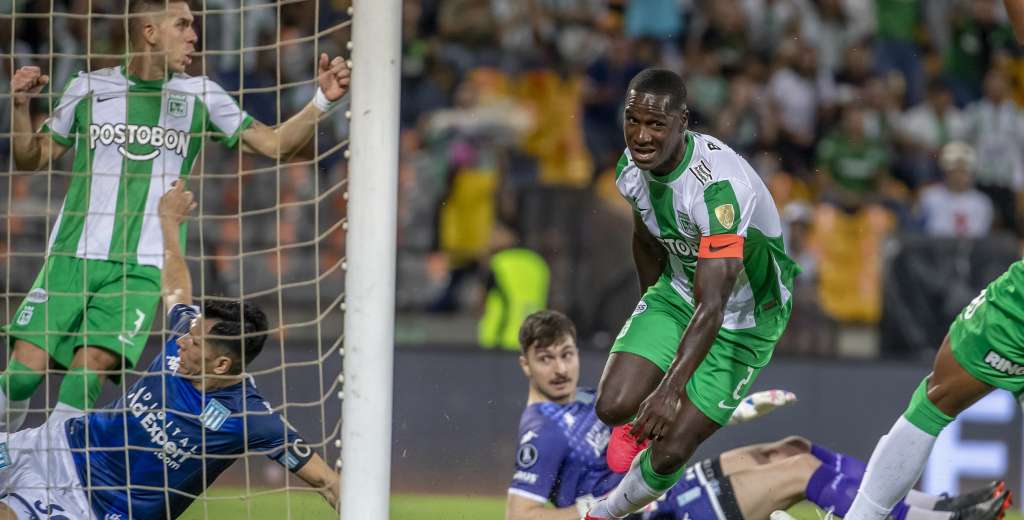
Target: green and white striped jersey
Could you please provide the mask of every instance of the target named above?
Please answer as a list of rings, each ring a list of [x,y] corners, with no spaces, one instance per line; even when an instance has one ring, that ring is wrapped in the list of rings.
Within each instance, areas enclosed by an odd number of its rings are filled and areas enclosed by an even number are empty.
[[[667,251],[669,260],[662,277],[668,277],[674,290],[690,305],[694,304],[694,275],[702,237],[717,235],[739,235],[744,237],[743,254],[744,269],[739,276],[726,306],[723,327],[729,329],[743,329],[755,327],[761,314],[781,309],[791,298],[792,279],[800,269],[785,253],[779,214],[767,187],[746,160],[716,138],[690,131],[685,138],[686,151],[682,161],[670,174],[658,176],[635,165],[627,148],[617,164],[616,185],[652,234]]]
[[[48,254],[72,255],[81,258],[119,261],[163,267],[162,235],[157,212],[158,201],[176,179],[187,178],[207,134],[233,147],[252,120],[224,90],[209,78],[175,74],[164,80],[142,80],[126,73],[124,66],[77,73],[69,82],[58,104],[43,127],[57,143],[74,148],[71,182],[50,239]]]

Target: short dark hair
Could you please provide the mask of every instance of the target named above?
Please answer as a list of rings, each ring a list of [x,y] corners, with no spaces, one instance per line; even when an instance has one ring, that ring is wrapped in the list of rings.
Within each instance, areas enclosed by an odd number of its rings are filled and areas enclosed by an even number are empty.
[[[191,8],[191,2],[188,0],[128,0],[128,26],[129,42],[133,47],[137,42],[138,34],[142,27],[141,22],[143,14],[162,10],[166,9],[166,6],[173,3],[187,3]]]
[[[576,336],[576,329],[574,323],[563,313],[553,310],[541,310],[528,316],[521,325],[519,332],[519,342],[522,353],[526,355],[530,348],[544,348],[552,345],[568,334],[575,342]]]
[[[204,302],[203,318],[216,321],[208,335],[207,343],[223,349],[232,355],[237,361],[232,368],[232,374],[240,373],[246,365],[259,355],[267,339],[268,320],[266,315],[258,306],[251,302],[211,300]]]
[[[670,108],[677,110],[684,108],[687,98],[687,89],[681,76],[675,72],[665,68],[647,68],[637,74],[629,83],[628,90],[670,96]]]

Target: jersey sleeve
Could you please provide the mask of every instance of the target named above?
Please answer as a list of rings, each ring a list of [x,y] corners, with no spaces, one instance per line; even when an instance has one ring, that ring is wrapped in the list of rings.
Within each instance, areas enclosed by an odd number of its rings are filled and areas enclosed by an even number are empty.
[[[299,471],[313,457],[313,450],[286,421],[281,415],[273,411],[269,403],[263,400],[260,404],[251,406],[248,416],[248,434],[247,445],[249,450],[264,452],[271,459],[285,467],[293,473]]]
[[[516,453],[516,469],[509,489],[509,493],[542,503],[548,502],[555,489],[560,469],[569,452],[568,440],[553,422],[547,420],[532,427],[522,427],[520,433],[520,440]]]
[[[202,100],[209,113],[208,130],[214,133],[214,139],[223,143],[229,147],[234,147],[237,143],[242,132],[253,123],[253,118],[246,112],[242,110],[234,98],[229,94],[217,83],[205,78]]]
[[[704,187],[703,191],[696,196],[691,211],[691,216],[700,229],[702,235],[698,257],[703,258],[743,258],[743,245],[756,205],[756,196],[752,188],[742,182],[726,178],[721,178]]]
[[[88,77],[80,73],[69,80],[57,105],[43,124],[41,131],[48,133],[54,141],[64,146],[69,147],[74,145],[74,134],[77,130],[76,109],[78,105],[83,99],[87,99],[89,91]]]

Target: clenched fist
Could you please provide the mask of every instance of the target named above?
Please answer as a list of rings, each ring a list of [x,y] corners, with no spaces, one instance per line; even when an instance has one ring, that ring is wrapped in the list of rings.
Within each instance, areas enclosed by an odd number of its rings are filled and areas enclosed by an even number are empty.
[[[41,68],[34,66],[26,66],[18,69],[13,76],[11,80],[11,91],[13,102],[16,107],[23,106],[30,100],[31,94],[35,94],[41,91],[44,86],[48,83],[49,77],[41,73]]]

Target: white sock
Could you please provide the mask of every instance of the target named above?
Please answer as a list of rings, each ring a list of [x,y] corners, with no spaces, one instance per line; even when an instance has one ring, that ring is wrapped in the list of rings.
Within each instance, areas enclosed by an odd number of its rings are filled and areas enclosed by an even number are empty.
[[[907,494],[920,477],[931,451],[936,438],[908,422],[904,417],[900,416],[889,433],[881,438],[872,455],[858,493],[845,520],[883,520],[900,499]]]
[[[17,401],[9,400],[3,390],[0,390],[0,432],[5,432],[12,433],[18,431],[26,419],[30,400],[28,399]]]
[[[924,493],[912,488],[908,493],[904,500],[909,506],[926,509],[934,509],[936,504],[940,499],[941,497]]]
[[[85,412],[82,410],[61,402],[58,402],[47,419],[47,423],[52,422],[59,423],[72,418],[85,415]]]
[[[640,466],[641,455],[638,455],[619,485],[597,503],[591,510],[591,515],[599,518],[614,519],[623,518],[641,509],[648,504],[661,497],[666,490],[657,491],[650,487],[644,480]]]

